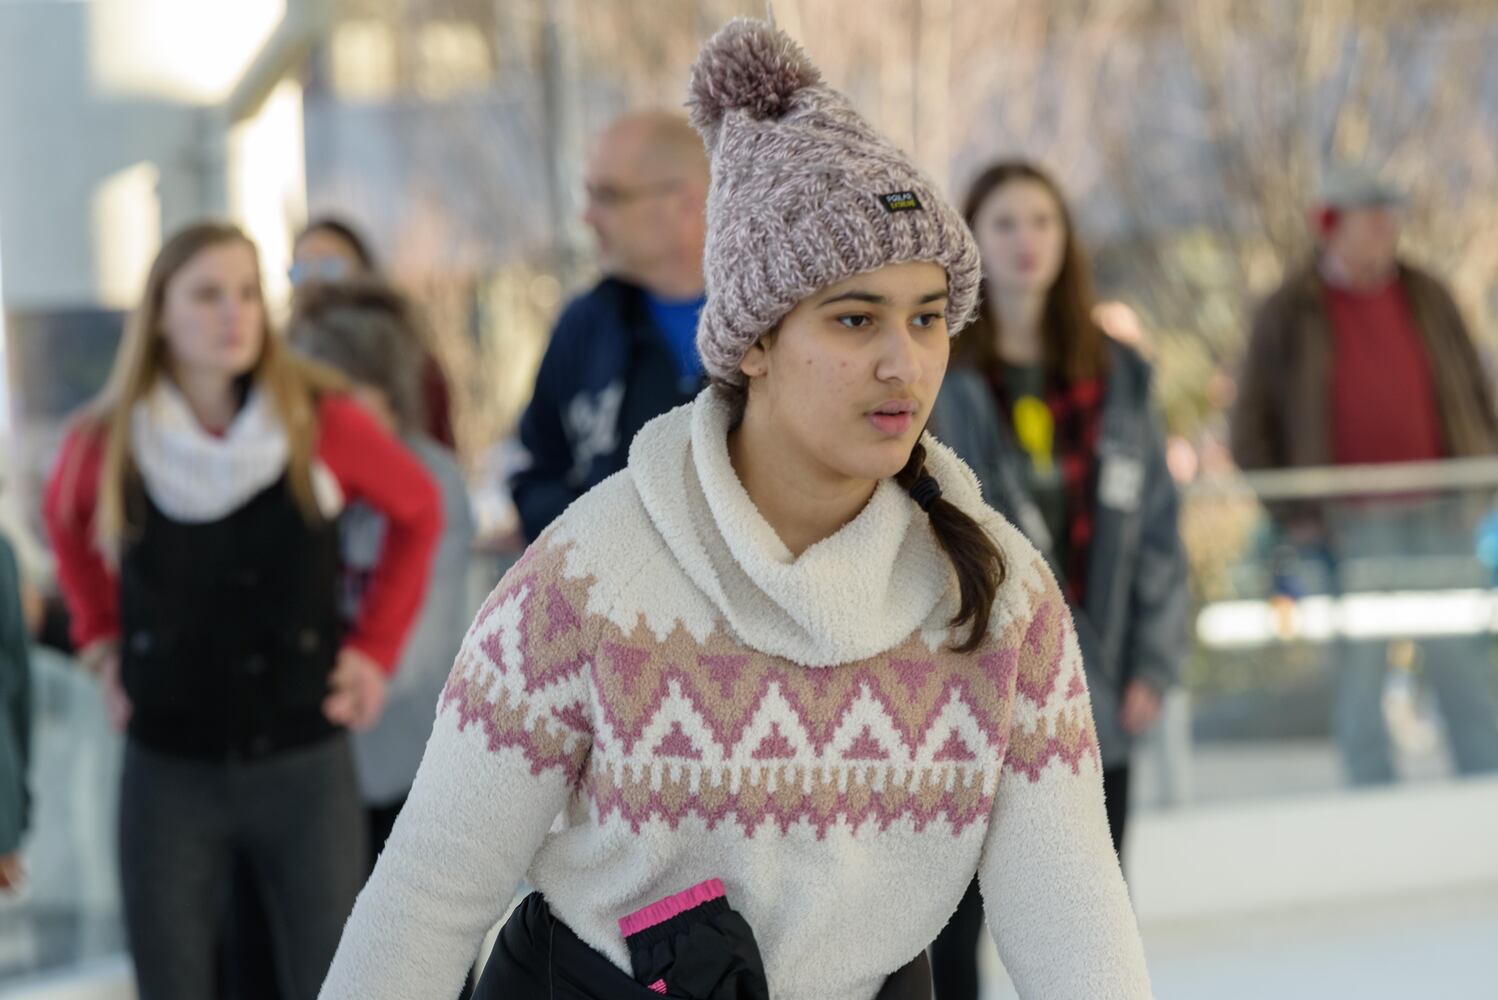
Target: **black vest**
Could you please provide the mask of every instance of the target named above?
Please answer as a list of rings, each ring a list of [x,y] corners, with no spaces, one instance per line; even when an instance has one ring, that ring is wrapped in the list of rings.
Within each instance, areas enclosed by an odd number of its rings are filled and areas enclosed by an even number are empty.
[[[295,503],[285,476],[224,518],[197,524],[175,521],[159,510],[143,489],[134,491],[131,523],[140,526],[124,550],[121,566],[122,678],[134,706],[128,732],[143,746],[173,754],[225,759],[257,759],[324,739],[337,731],[320,711],[339,646],[341,629],[337,605],[339,561],[336,523],[309,524]]]

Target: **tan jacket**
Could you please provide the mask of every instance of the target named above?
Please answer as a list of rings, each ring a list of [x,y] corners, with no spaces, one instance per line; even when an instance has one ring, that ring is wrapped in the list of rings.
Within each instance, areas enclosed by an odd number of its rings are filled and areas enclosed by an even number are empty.
[[[1231,445],[1236,462],[1245,470],[1332,465],[1330,414],[1330,380],[1333,363],[1333,342],[1319,275],[1313,264],[1292,275],[1258,310],[1239,383],[1239,397],[1231,422]],[[1484,370],[1453,297],[1436,278],[1411,266],[1400,265],[1400,275],[1411,311],[1425,342],[1448,456],[1471,457],[1498,454],[1498,424]]]

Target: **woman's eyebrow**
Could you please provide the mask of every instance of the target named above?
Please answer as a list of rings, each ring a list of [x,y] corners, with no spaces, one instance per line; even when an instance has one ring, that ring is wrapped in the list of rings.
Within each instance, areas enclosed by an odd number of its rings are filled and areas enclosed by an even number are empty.
[[[891,305],[891,301],[888,297],[865,291],[855,289],[833,295],[817,304],[819,308],[831,304],[847,301],[854,301],[883,306]],[[947,290],[938,290],[926,294],[917,300],[917,304],[926,304],[948,298],[949,294]]]
[[[833,295],[819,303],[819,307],[843,301],[855,301],[878,305],[889,305],[889,298],[874,293],[855,289]]]

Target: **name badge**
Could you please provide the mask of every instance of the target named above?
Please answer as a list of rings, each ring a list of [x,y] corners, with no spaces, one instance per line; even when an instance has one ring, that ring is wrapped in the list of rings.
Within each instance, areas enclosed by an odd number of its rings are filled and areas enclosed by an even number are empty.
[[[1135,457],[1115,454],[1110,454],[1103,458],[1099,476],[1099,500],[1102,505],[1125,513],[1136,511],[1140,505],[1144,483],[1145,470],[1141,461]]]

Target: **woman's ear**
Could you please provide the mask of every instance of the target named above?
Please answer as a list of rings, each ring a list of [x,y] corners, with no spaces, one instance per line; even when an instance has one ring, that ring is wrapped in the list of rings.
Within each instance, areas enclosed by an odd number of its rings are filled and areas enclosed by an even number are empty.
[[[766,374],[768,367],[768,347],[765,338],[761,338],[752,345],[741,362],[739,367],[742,374],[751,379],[761,377]]]

